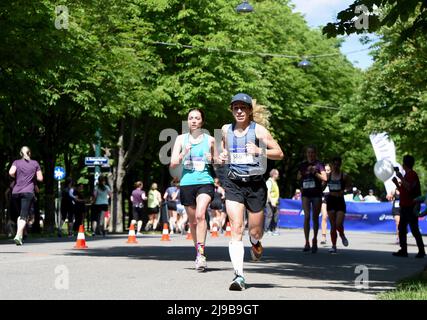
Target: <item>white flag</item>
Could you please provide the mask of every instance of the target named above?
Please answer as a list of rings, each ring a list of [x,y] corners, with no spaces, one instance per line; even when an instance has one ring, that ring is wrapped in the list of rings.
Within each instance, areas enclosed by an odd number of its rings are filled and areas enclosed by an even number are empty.
[[[394,142],[391,139],[387,133],[383,132],[384,133],[370,134],[370,140],[374,150],[377,162],[384,159],[388,160],[392,163],[394,167],[399,167],[399,171],[404,174],[403,168],[396,160],[396,154]],[[396,175],[393,175],[391,178],[384,182],[387,194],[393,193],[396,188],[395,184],[392,182],[392,178]]]

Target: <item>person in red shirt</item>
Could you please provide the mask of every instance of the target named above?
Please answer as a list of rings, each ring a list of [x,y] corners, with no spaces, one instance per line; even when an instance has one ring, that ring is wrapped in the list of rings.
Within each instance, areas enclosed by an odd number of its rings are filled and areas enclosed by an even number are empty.
[[[417,174],[413,169],[415,159],[410,155],[405,155],[403,158],[403,168],[406,172],[404,177],[397,169],[396,172],[396,176],[392,179],[400,193],[400,220],[398,228],[399,230],[399,240],[401,249],[393,254],[394,256],[403,257],[408,257],[407,248],[407,227],[409,223],[412,233],[416,240],[419,251],[415,258],[423,258],[425,255],[425,251],[422,236],[419,230],[418,221],[419,204],[414,200],[421,195],[420,181]]]

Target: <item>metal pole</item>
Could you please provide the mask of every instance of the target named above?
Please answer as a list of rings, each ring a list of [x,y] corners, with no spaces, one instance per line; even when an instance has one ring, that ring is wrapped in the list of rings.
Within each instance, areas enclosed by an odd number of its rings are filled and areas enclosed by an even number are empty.
[[[58,195],[57,200],[56,221],[56,225],[59,233],[62,230],[60,230],[62,226],[60,225],[61,219],[60,214],[61,214],[60,210],[61,204],[61,184],[59,179],[58,182]]]
[[[95,157],[100,157],[101,155],[101,135],[99,127],[96,132],[96,136],[95,153]],[[95,165],[94,185],[94,187],[96,187],[98,182],[98,179],[101,173],[101,169],[99,165]]]

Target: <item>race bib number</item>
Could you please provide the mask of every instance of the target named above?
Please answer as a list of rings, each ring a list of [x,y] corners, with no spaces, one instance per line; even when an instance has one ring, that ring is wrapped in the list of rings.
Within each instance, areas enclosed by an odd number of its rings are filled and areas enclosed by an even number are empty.
[[[203,171],[204,171],[205,167],[205,162],[203,158],[204,157],[191,157],[193,158],[184,161],[184,167],[186,170]]]
[[[245,153],[230,153],[230,160],[232,164],[253,164],[254,162],[254,160],[253,155]]]
[[[341,183],[339,182],[335,182],[337,183],[331,183],[327,186],[329,186],[329,190],[332,191],[340,191],[341,189]]]
[[[395,208],[399,208],[400,206],[400,205],[399,201],[395,201],[394,206]]]
[[[316,187],[315,181],[312,179],[308,179],[303,181],[303,189],[312,189]]]

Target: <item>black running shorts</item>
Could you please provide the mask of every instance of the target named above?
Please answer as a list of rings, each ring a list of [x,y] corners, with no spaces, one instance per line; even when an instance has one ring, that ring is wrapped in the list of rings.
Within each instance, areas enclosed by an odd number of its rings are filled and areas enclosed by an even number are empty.
[[[340,211],[345,213],[346,211],[346,204],[344,199],[345,198],[341,196],[339,197],[328,195],[326,199],[327,199],[327,203],[326,201],[328,211],[333,211],[337,212]]]
[[[226,200],[235,201],[244,204],[247,209],[251,212],[258,212],[263,211],[266,204],[267,196],[267,188],[266,184],[264,180],[259,181],[255,181],[245,182],[236,180],[232,180],[227,177],[224,181],[225,196]]]
[[[170,200],[171,201],[167,201],[167,204],[168,210],[175,211],[177,211],[177,205],[176,201]]]
[[[139,220],[143,220],[143,208],[139,207],[137,207],[133,206],[133,219],[139,221]]]
[[[214,197],[214,193],[215,189],[213,184],[197,184],[199,185],[194,185],[180,186],[180,200],[182,205],[187,206],[195,207],[196,205],[196,199],[199,194],[206,194],[210,196],[212,201]]]

